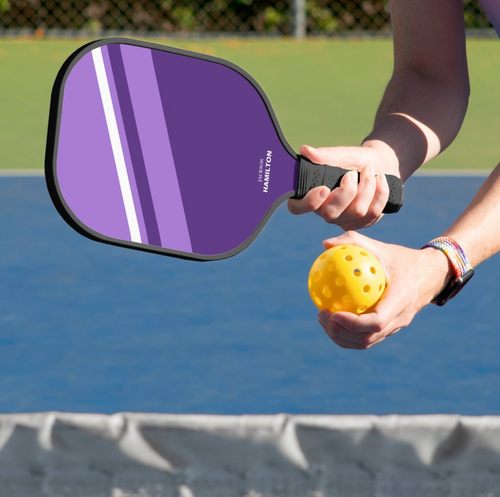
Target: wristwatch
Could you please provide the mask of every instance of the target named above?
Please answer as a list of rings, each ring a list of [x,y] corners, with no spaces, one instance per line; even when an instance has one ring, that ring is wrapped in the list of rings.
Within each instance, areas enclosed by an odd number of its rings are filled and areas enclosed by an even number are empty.
[[[446,237],[439,237],[432,240],[421,248],[433,247],[443,251],[448,258],[454,269],[455,276],[446,286],[441,293],[430,302],[438,306],[442,306],[447,302],[458,294],[475,273],[462,248],[453,239]]]

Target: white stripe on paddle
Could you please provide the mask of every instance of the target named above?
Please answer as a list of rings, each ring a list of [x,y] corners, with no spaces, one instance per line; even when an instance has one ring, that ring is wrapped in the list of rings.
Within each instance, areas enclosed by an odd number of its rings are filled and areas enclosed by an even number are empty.
[[[100,93],[103,105],[114,158],[119,180],[120,187],[124,204],[131,237],[131,241],[141,243],[141,236],[128,175],[122,146],[110,91],[102,54],[101,48],[97,48],[91,51],[93,57]]]

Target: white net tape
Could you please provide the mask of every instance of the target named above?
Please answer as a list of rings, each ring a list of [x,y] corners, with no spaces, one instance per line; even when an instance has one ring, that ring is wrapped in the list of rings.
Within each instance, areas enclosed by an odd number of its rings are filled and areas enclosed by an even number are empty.
[[[0,415],[0,497],[61,496],[86,497],[393,497],[423,496],[428,497],[500,497],[500,416],[466,417],[450,415],[412,416],[329,416],[300,415],[226,416],[202,415],[128,414],[103,415],[91,414],[43,413]]]

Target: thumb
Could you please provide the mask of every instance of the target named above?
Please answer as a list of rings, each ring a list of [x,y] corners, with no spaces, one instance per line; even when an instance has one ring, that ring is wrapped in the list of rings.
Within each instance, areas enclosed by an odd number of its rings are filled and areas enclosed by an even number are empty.
[[[326,164],[333,165],[329,163],[331,154],[328,152],[332,149],[326,147],[316,148],[312,147],[308,145],[302,145],[300,148],[300,154],[308,159],[312,162],[318,164]]]
[[[316,148],[306,145],[302,145],[300,149],[300,154],[316,164],[324,164],[333,166],[346,167],[360,171],[364,166],[370,162],[370,151],[362,147],[343,146],[333,147],[322,147]]]

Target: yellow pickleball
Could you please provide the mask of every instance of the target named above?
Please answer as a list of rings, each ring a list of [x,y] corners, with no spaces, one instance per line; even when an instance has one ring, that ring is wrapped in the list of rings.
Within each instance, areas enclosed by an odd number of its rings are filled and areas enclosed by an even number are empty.
[[[382,265],[375,256],[365,249],[354,245],[342,245],[328,249],[316,259],[311,268],[308,281],[309,292],[314,303],[320,309],[327,309],[333,312],[342,311],[360,314],[372,311],[384,293],[386,286],[386,277]]]

